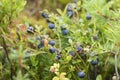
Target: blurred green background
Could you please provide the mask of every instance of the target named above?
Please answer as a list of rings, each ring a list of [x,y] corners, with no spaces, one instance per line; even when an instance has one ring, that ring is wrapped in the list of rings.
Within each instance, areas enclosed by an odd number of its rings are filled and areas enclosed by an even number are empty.
[[[45,28],[46,24],[46,20],[41,16],[41,12],[45,10],[46,10],[50,13],[57,13],[56,9],[58,9],[58,8],[62,10],[64,10],[65,6],[69,3],[71,3],[79,1],[80,0],[27,0],[27,3],[24,9],[20,14],[19,16],[19,20],[15,20],[19,23],[26,23],[26,22],[30,24],[31,25],[35,25],[33,24],[39,25],[43,25]]]
[[[63,10],[67,3],[71,2],[75,2],[79,0],[27,0],[27,3],[24,10],[26,16],[27,14],[27,17],[31,17],[31,16],[35,18],[37,20],[39,20],[41,18],[40,13],[40,11],[42,11],[46,9],[47,10],[51,12],[56,12],[56,9],[59,8]],[[23,13],[22,14],[23,16]]]

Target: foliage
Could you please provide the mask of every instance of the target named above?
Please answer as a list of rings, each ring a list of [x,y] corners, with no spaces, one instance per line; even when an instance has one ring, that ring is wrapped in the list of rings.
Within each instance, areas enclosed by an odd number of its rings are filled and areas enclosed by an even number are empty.
[[[15,18],[21,10],[23,10],[24,6],[25,6],[26,2],[25,0],[8,0],[10,1],[5,0],[1,0],[0,3],[0,27],[5,28],[3,29],[7,30],[7,28],[13,21],[12,22],[13,18]]]
[[[0,79],[10,80],[67,80],[83,80],[77,75],[81,70],[85,73],[83,77],[84,80],[111,80],[115,76],[119,77],[114,67],[120,69],[120,65],[116,65],[120,58],[120,40],[120,17],[119,19],[120,13],[120,9],[119,5],[116,0],[82,0],[75,3],[70,3],[66,6],[64,10],[58,9],[56,14],[45,10],[41,13],[49,16],[44,17],[46,21],[47,26],[41,25],[30,24],[27,20],[24,24],[14,24],[14,27],[11,27],[8,32],[4,31],[3,32],[4,26],[6,30],[12,21],[14,21],[14,17],[22,10],[25,4],[24,0],[21,1],[17,0],[11,0],[16,3],[14,7],[9,4],[6,6],[5,5],[11,2],[3,0],[0,2],[4,7],[2,6],[0,16],[2,19],[0,23],[1,27],[1,31],[2,35],[1,37],[0,52]],[[50,41],[56,42],[52,46]],[[10,20],[6,18],[4,17],[6,16],[10,17]],[[12,13],[7,13],[12,11]],[[116,58],[113,57],[117,55]],[[117,59],[118,61],[114,60]],[[12,8],[10,9],[7,8]]]

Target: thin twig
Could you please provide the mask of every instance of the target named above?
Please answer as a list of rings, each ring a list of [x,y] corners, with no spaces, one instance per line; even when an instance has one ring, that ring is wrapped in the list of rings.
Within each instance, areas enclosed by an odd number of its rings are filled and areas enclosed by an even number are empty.
[[[97,13],[103,17],[112,21],[120,21],[120,18],[115,18],[115,19],[108,17],[110,16],[104,15],[100,12],[98,10]]]
[[[2,46],[5,53],[5,55],[10,65],[10,69],[11,73],[10,76],[11,80],[13,80],[13,76],[12,78],[13,75],[12,70],[12,66],[8,53],[9,55],[7,48],[7,46],[5,40],[3,36],[1,36],[3,42]]]
[[[117,80],[119,80],[119,76],[118,69],[117,64],[118,66],[117,62],[117,58],[118,54],[117,52],[115,55],[115,68],[116,76]]]
[[[2,45],[3,49],[8,60],[10,63],[10,60],[8,54],[7,46],[5,40],[3,36],[1,36],[3,44]]]

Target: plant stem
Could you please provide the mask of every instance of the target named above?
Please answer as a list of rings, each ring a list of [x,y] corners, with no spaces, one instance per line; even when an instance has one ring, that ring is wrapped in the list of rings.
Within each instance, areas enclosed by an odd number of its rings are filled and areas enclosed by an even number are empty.
[[[118,65],[117,62],[117,57],[118,53],[115,53],[115,69],[117,80],[119,80],[119,75],[117,65]]]
[[[13,80],[13,79],[12,66],[12,64],[8,54],[9,54],[7,47],[6,40],[5,42],[4,36],[1,36],[3,44],[2,45],[3,49],[5,54],[4,54],[6,57],[10,65],[10,76],[11,80]]]
[[[60,51],[61,49],[61,39],[59,34],[58,32],[59,43]]]
[[[81,56],[77,54],[78,58],[79,57],[82,62],[84,66],[85,68],[86,66],[86,65],[84,61],[81,57]]]
[[[75,80],[77,80],[77,78],[72,71],[72,74]]]
[[[56,28],[56,33],[58,37],[59,41],[59,47],[61,51],[61,45],[62,47],[61,43],[61,39],[59,33],[58,28]]]

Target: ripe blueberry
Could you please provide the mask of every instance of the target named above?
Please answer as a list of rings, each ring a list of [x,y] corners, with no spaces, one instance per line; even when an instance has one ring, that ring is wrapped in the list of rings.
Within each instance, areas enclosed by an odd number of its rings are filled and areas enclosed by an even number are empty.
[[[75,55],[74,51],[70,51],[69,53],[72,57],[73,56]]]
[[[48,27],[51,29],[54,29],[55,25],[54,23],[50,23]]]
[[[55,58],[57,60],[59,60],[61,57],[60,53],[59,55],[58,53]]]
[[[67,11],[67,16],[70,18],[74,17],[73,16],[73,11]]]
[[[92,65],[97,65],[98,64],[98,60],[97,59],[92,61],[91,62]]]
[[[44,13],[41,13],[41,16],[44,18],[48,18],[48,14]]]
[[[28,34],[29,33],[33,33],[34,32],[34,28],[31,26],[30,25],[27,29]]]
[[[49,50],[50,53],[55,53],[55,50],[52,46]]]
[[[51,40],[50,42],[49,40],[49,44],[52,46],[56,45],[55,44],[55,41]]]
[[[80,78],[84,78],[85,74],[83,71],[79,71],[81,72],[78,72],[78,77]]]
[[[38,47],[38,49],[42,48],[44,45],[43,44],[39,44]]]
[[[82,47],[80,46],[77,47],[77,52],[78,52],[82,51]]]
[[[72,11],[72,6],[68,5],[67,10],[68,11]]]
[[[42,40],[38,46],[38,50],[39,49],[43,47],[44,47],[44,41]]]
[[[62,30],[62,34],[65,35],[67,35],[69,31],[67,29],[63,29],[65,30]]]
[[[92,18],[93,17],[89,14],[87,14],[86,17],[87,20],[91,20]]]

